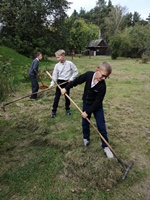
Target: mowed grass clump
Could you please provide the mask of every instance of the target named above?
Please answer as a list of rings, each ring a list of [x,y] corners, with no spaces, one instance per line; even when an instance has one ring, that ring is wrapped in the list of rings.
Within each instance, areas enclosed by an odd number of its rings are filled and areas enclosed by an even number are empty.
[[[68,178],[72,180],[77,183],[79,187],[83,187],[104,190],[110,189],[118,183],[121,179],[122,173],[122,169],[121,167],[115,159],[106,159],[105,154],[104,156],[102,151],[101,153],[100,150],[90,152],[90,149],[83,149],[81,148],[77,150],[79,151],[73,150],[68,152],[65,157],[65,174]]]

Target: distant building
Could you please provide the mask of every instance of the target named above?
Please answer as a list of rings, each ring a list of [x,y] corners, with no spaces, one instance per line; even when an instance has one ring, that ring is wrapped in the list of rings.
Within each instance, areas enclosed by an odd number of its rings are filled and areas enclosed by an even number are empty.
[[[106,42],[102,39],[97,39],[99,40],[94,40],[90,42],[88,46],[86,46],[86,48],[89,52],[90,55],[95,55],[93,56],[100,55],[108,55],[108,48]]]
[[[91,41],[86,48],[87,50],[85,52],[86,55],[94,55],[92,56],[101,55],[108,55],[108,48],[107,43],[103,40],[101,36],[101,32],[99,30],[99,39]]]

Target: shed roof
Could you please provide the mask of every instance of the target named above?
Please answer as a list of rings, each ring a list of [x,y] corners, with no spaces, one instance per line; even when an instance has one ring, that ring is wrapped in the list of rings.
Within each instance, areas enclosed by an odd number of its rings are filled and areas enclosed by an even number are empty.
[[[91,41],[87,47],[95,47],[102,46],[104,46],[99,44],[103,41],[103,44],[104,42],[106,46],[106,42],[102,39],[99,39]]]

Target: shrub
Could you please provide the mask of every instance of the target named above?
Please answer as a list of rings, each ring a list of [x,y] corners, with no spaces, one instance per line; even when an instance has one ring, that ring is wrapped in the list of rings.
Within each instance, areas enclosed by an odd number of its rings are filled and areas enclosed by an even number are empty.
[[[121,40],[120,36],[116,34],[115,36],[111,37],[110,41],[109,42],[109,48],[112,60],[113,59],[118,59],[116,58],[120,56],[120,50]]]
[[[145,51],[142,55],[142,63],[148,63],[148,62],[150,59],[150,51]]]
[[[3,100],[9,93],[9,92],[13,91],[14,87],[14,83],[15,81],[13,69],[11,62],[13,61],[11,59],[7,61],[5,60],[3,60],[2,56],[0,56],[2,59],[2,61],[0,61],[0,99]]]

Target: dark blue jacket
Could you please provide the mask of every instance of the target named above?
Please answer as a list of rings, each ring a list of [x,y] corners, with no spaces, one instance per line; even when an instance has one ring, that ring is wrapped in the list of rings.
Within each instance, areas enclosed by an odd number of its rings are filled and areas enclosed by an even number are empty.
[[[91,89],[91,84],[94,73],[95,72],[89,71],[81,75],[74,80],[68,83],[66,87],[64,88],[67,90],[76,86],[79,84],[85,83],[83,96],[82,97],[83,102],[84,102],[90,105],[87,111],[85,112],[88,114],[90,114],[95,111],[99,108],[102,107],[102,103],[105,95],[106,93],[106,84],[104,80],[103,80],[99,82],[93,87]]]
[[[36,76],[38,73],[39,60],[36,58],[35,58],[32,63],[29,70],[29,75],[31,75]]]

